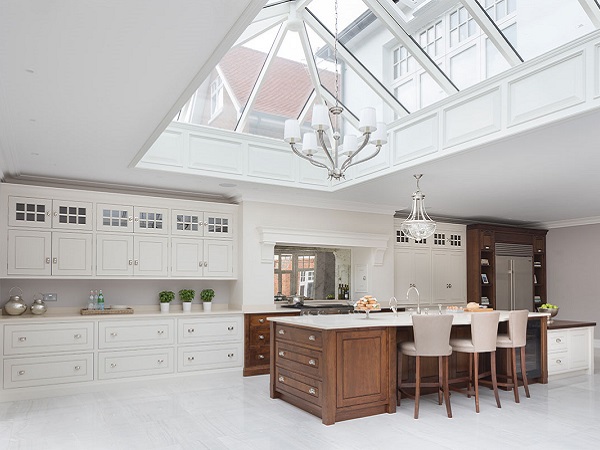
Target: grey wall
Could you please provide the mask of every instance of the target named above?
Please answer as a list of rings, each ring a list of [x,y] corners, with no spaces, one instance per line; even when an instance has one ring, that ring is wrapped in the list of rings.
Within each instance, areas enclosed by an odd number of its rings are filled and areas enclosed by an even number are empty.
[[[599,289],[600,275],[600,224],[552,229],[547,233],[547,255],[548,301],[560,307],[557,319],[594,321],[598,324],[595,330],[595,339],[600,339],[600,293]]]
[[[228,304],[233,281],[195,280],[65,280],[39,279],[7,279],[1,280],[0,291],[0,307],[9,300],[9,291],[14,286],[19,286],[23,291],[23,297],[28,304],[33,302],[33,296],[37,293],[58,293],[58,302],[48,302],[48,307],[87,307],[90,289],[103,289],[106,305],[116,304],[135,305],[158,305],[158,293],[163,290],[172,290],[177,294],[173,304],[180,303],[177,293],[180,289],[193,289],[197,292],[193,303],[200,303],[199,296],[201,289],[210,288],[215,290],[214,304]]]

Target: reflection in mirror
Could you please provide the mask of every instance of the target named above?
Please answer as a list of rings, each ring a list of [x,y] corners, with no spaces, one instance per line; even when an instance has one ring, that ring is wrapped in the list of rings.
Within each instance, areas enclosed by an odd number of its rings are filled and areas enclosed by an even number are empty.
[[[340,298],[340,285],[345,286],[348,290],[350,283],[351,249],[307,247],[276,245],[274,251],[274,294],[275,300],[283,300],[295,296],[302,296],[308,299],[335,299]]]

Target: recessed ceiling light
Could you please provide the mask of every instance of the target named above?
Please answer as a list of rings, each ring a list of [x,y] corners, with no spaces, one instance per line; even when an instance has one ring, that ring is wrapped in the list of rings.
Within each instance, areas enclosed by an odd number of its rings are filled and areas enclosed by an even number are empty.
[[[31,155],[34,156],[39,156],[40,154],[36,152],[32,152]]]
[[[238,185],[231,183],[222,183],[218,185],[221,187],[229,188],[231,187],[235,187]]]
[[[36,72],[32,69],[26,69],[25,71],[28,73],[32,74]]]
[[[36,119],[30,118],[29,121],[32,122],[36,122]]]

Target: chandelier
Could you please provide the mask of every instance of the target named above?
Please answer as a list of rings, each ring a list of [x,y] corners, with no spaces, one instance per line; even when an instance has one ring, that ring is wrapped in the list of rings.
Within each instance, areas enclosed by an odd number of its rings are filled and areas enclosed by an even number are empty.
[[[343,178],[346,170],[350,167],[374,158],[380,152],[381,148],[387,141],[387,132],[385,123],[381,122],[377,123],[375,109],[371,107],[363,108],[361,112],[358,130],[362,133],[362,139],[352,134],[345,135],[342,143],[339,128],[341,115],[344,110],[340,105],[339,98],[339,78],[337,52],[338,38],[338,1],[335,0],[335,28],[334,51],[335,77],[335,105],[328,108],[323,104],[316,104],[313,109],[311,126],[315,132],[306,132],[302,137],[298,120],[294,119],[285,120],[284,141],[290,144],[292,151],[298,156],[308,161],[313,165],[327,170],[329,179],[339,180]],[[375,150],[367,157],[360,159],[355,159],[358,155],[369,143],[375,145]],[[327,146],[325,136],[330,128],[334,128],[330,136],[333,140],[331,150]],[[324,163],[314,158],[314,157],[321,148],[327,157]],[[302,143],[301,149],[296,145]]]
[[[407,236],[418,242],[430,236],[435,232],[436,224],[428,215],[425,210],[424,203],[425,196],[420,190],[419,185],[419,181],[422,176],[422,174],[413,175],[416,179],[417,189],[412,195],[412,209],[409,216],[401,225],[401,231]]]

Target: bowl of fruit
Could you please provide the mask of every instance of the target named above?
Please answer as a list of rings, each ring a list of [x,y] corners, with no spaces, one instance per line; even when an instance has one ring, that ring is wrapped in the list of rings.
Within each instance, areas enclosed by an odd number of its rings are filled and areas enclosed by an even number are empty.
[[[549,320],[548,318],[548,323],[552,323],[552,319],[558,314],[559,308],[558,306],[551,304],[546,303],[541,305],[541,306],[537,308],[538,312],[543,313],[549,313],[550,315]]]

